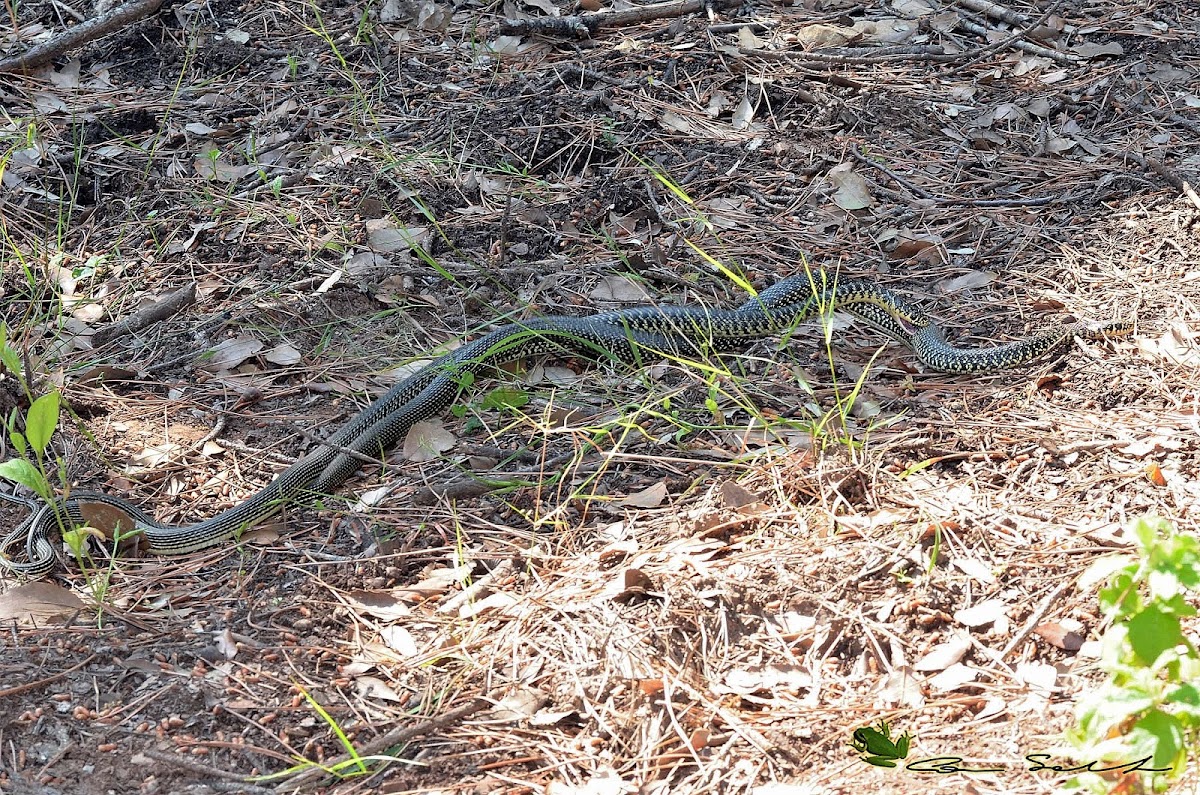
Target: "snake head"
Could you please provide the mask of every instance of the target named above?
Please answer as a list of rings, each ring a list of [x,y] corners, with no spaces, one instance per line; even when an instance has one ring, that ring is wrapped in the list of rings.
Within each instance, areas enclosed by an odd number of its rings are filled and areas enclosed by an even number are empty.
[[[910,306],[904,306],[903,311],[893,314],[894,318],[901,327],[910,337],[915,335],[923,329],[931,325],[931,321],[929,317],[922,312]]]

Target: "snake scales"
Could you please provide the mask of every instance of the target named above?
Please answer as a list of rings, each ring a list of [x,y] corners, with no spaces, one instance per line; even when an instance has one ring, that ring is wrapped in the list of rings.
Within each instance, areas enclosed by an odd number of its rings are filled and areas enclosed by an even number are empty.
[[[99,503],[128,515],[133,530],[143,535],[148,552],[172,556],[195,551],[230,539],[304,493],[328,493],[340,486],[361,464],[357,454],[376,457],[406,434],[415,422],[434,416],[451,404],[472,375],[507,361],[548,353],[572,355],[631,364],[663,356],[694,357],[712,349],[727,349],[782,332],[817,314],[841,308],[907,346],[931,369],[954,373],[986,372],[1020,366],[1061,347],[1077,336],[1092,339],[1131,331],[1130,323],[1052,323],[1031,337],[994,347],[965,349],[951,346],[929,316],[899,296],[871,282],[833,279],[820,272],[782,280],[735,309],[670,306],[642,306],[581,317],[543,317],[503,326],[444,355],[401,381],[343,426],[328,441],[283,471],[270,483],[244,501],[202,522],[184,526],[163,525],[126,500],[103,494],[77,492],[49,503],[1,494],[0,498],[31,506],[32,515],[0,541],[0,567],[35,579],[47,575],[57,561],[50,535],[63,518],[82,525],[85,506]],[[12,557],[24,546],[24,561]]]

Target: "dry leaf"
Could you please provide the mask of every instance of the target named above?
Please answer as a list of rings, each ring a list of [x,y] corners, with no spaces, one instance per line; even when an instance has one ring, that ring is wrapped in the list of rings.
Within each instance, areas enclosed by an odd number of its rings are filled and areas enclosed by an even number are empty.
[[[78,506],[79,511],[85,525],[101,532],[109,540],[116,537],[118,531],[122,533],[128,533],[134,529],[134,520],[129,514],[114,505],[106,503],[81,501]]]
[[[673,111],[668,110],[663,112],[659,120],[662,126],[672,131],[687,135],[695,134],[692,124],[686,119]]]
[[[959,569],[973,579],[981,583],[989,585],[997,583],[997,579],[991,568],[981,561],[971,558],[956,558],[951,559],[951,565]]]
[[[425,420],[413,424],[405,437],[402,456],[407,460],[415,462],[425,462],[439,458],[440,454],[453,448],[457,440],[455,436],[444,427],[439,420]]]
[[[404,657],[408,658],[415,657],[418,653],[418,648],[416,642],[408,631],[401,626],[394,624],[381,628],[380,635],[382,640],[392,649]]]
[[[1146,466],[1145,470],[1148,480],[1153,484],[1160,487],[1164,487],[1168,484],[1159,464],[1155,462],[1152,462]]]
[[[596,300],[605,301],[632,302],[645,302],[650,299],[642,286],[627,277],[618,275],[609,275],[602,277],[600,282],[591,293],[591,297]]]
[[[751,126],[755,112],[755,108],[747,93],[741,99],[732,116],[731,123],[734,130],[739,131],[745,130]]]
[[[545,795],[628,795],[639,791],[638,787],[624,781],[617,772],[608,767],[601,767],[590,779],[579,785],[560,782],[552,782],[545,788]]]
[[[762,505],[763,502],[758,495],[746,489],[734,481],[725,481],[720,484],[719,489],[722,505],[728,508],[735,509],[755,505]]]
[[[182,448],[176,444],[167,442],[157,445],[150,445],[135,453],[131,457],[133,463],[145,468],[153,468],[171,461],[182,452]]]
[[[358,695],[365,698],[374,698],[395,703],[403,701],[403,697],[398,693],[385,681],[376,677],[366,676],[355,677],[355,690]]]
[[[38,581],[21,584],[0,593],[0,621],[14,620],[19,624],[44,626],[48,624],[57,624],[67,619],[84,607],[84,603],[73,593],[53,583]]]
[[[812,688],[813,682],[811,675],[799,666],[780,664],[748,669],[737,669],[729,671],[721,684],[713,684],[713,692],[743,695],[750,695],[761,691],[773,692],[781,689],[793,693]]]
[[[528,718],[540,709],[548,700],[548,695],[529,688],[519,688],[512,693],[502,698],[492,710],[490,717],[495,720],[502,721],[516,721]]]
[[[630,507],[651,508],[659,506],[667,496],[667,485],[663,482],[658,482],[636,493],[619,500],[615,504],[622,507]]]
[[[256,544],[264,546],[268,546],[273,544],[281,538],[280,532],[275,528],[281,526],[282,522],[274,522],[268,525],[263,525],[257,526],[243,533],[239,537],[239,542],[247,544]]]
[[[495,610],[503,610],[517,604],[519,600],[507,593],[499,591],[489,594],[482,598],[468,600],[459,607],[456,614],[461,618],[471,618]]]
[[[827,177],[836,189],[831,198],[834,204],[844,210],[853,211],[872,206],[875,202],[865,180],[853,170],[853,163],[843,163],[829,170]]]
[[[429,228],[419,226],[399,227],[391,217],[381,219],[368,219],[366,225],[369,247],[376,252],[407,252],[415,248],[426,248],[429,241]]]
[[[474,566],[469,562],[458,566],[450,568],[443,567],[434,569],[423,579],[416,583],[394,589],[392,593],[407,599],[415,597],[430,597],[444,593],[452,587],[466,580],[472,573]]]
[[[395,620],[410,615],[411,611],[407,604],[401,601],[394,592],[379,591],[355,590],[343,595],[350,607],[384,620]]]
[[[556,17],[561,15],[560,9],[550,0],[522,0],[525,4],[538,9],[548,16]]]
[[[1004,617],[1007,606],[1004,602],[998,599],[990,599],[971,607],[959,610],[954,613],[955,620],[964,625],[973,628],[993,623]]]
[[[232,634],[230,628],[226,628],[213,634],[216,648],[227,660],[231,660],[235,658],[238,650],[237,643]]]
[[[247,336],[240,336],[233,339],[224,340],[201,357],[199,364],[201,368],[211,372],[217,372],[234,368],[259,352],[264,346],[261,341]]]
[[[996,273],[988,271],[970,271],[957,277],[939,282],[936,287],[940,292],[948,294],[966,289],[978,288],[992,283],[997,277]]]
[[[895,669],[886,679],[880,696],[886,702],[918,709],[925,705],[925,699],[920,682],[913,676],[912,669],[907,666],[902,666]]]
[[[945,692],[957,690],[975,681],[979,675],[979,671],[970,668],[960,663],[956,663],[929,679],[927,683],[932,690]]]
[[[1050,644],[1067,651],[1072,652],[1078,651],[1084,642],[1084,638],[1077,632],[1069,630],[1058,622],[1048,622],[1039,625],[1034,629],[1034,633]]]
[[[942,671],[959,662],[972,645],[970,638],[960,632],[955,632],[948,640],[939,644],[919,659],[913,666],[916,671]]]
[[[843,46],[851,41],[858,35],[858,31],[851,27],[839,27],[819,23],[802,27],[796,35],[797,41],[807,49]]]
[[[762,49],[767,43],[755,35],[750,26],[746,25],[738,28],[737,32],[738,48],[749,50]]]
[[[649,576],[639,569],[635,568],[630,568],[623,571],[619,579],[614,579],[606,589],[607,595],[614,600],[620,602],[628,602],[645,597],[654,587],[653,582]]]
[[[81,386],[85,385],[92,386],[99,385],[106,382],[116,382],[134,379],[137,375],[137,371],[112,365],[97,365],[86,370],[75,378],[75,383]]]
[[[301,354],[296,348],[289,344],[285,343],[280,343],[263,354],[263,359],[273,364],[281,366],[289,366],[295,364],[301,360]]]
[[[1017,679],[1026,683],[1029,693],[1012,707],[1016,710],[1042,712],[1048,703],[1057,679],[1058,672],[1055,666],[1045,663],[1022,663],[1016,667],[1015,671]]]

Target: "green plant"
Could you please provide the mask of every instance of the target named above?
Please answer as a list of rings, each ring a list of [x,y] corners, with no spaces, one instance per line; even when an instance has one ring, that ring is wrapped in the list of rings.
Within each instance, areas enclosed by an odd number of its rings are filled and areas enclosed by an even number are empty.
[[[295,774],[311,768],[319,768],[327,774],[338,779],[346,779],[364,775],[373,772],[367,762],[400,762],[407,761],[388,755],[378,755],[362,756],[334,717],[317,702],[305,688],[297,686],[307,703],[329,727],[345,751],[348,758],[332,765],[326,765],[294,754],[297,764],[276,773],[264,776],[254,777],[253,781],[262,782],[291,777]]]
[[[1100,665],[1109,677],[1096,691],[1079,702],[1076,727],[1065,736],[1077,757],[1100,762],[1099,768],[1145,759],[1139,771],[1143,785],[1161,790],[1182,774],[1188,758],[1200,745],[1200,660],[1194,639],[1185,632],[1182,620],[1198,612],[1187,599],[1200,585],[1200,545],[1195,536],[1176,531],[1169,522],[1156,518],[1141,518],[1133,525],[1136,553],[1100,560],[1081,579],[1083,587],[1105,583],[1099,592],[1099,605],[1110,625],[1103,638]],[[1107,793],[1111,785],[1097,773],[1087,772],[1072,780],[1072,786]]]
[[[7,340],[7,327],[0,323],[0,360],[5,370],[17,380],[22,390],[31,402],[24,419],[24,432],[18,428],[18,412],[16,408],[4,419],[8,438],[18,456],[0,464],[0,476],[26,486],[47,502],[53,498],[53,492],[47,474],[46,457],[50,439],[57,425],[60,405],[60,396],[57,390],[33,399],[30,386],[23,375],[19,354]],[[30,452],[34,460],[30,461]]]

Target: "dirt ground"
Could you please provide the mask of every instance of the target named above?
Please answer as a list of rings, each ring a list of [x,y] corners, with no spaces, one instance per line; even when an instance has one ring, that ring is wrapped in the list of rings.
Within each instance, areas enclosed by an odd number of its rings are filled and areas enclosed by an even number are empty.
[[[1059,751],[1079,700],[1094,684],[1102,615],[1079,577],[1098,558],[1129,547],[1130,521],[1156,513],[1190,534],[1200,526],[1200,200],[1191,189],[1200,171],[1200,24],[1186,2],[1021,4],[803,1],[793,6],[708,4],[630,16],[545,0],[447,5],[428,0],[315,4],[177,2],[25,74],[0,75],[0,243],[2,319],[38,394],[60,387],[66,407],[53,443],[53,480],[128,497],[165,522],[189,523],[237,504],[435,351],[507,319],[598,311],[642,303],[729,305],[807,267],[878,281],[919,303],[963,346],[1020,338],[1057,317],[1137,319],[1135,336],[1079,343],[1033,366],[995,374],[947,375],[925,369],[908,350],[843,316],[705,363],[651,362],[635,370],[552,358],[483,384],[338,491],[219,547],[181,556],[63,563],[40,591],[7,577],[0,599],[0,792],[587,793],[1052,792],[1067,776],[1029,769],[1025,754]],[[914,736],[912,757],[954,756],[992,772],[923,773],[865,765],[849,745],[854,729],[883,721]],[[0,58],[17,55],[97,9],[35,0],[7,5]],[[196,301],[143,328],[97,339],[93,333],[194,282]],[[29,403],[12,372],[0,379],[0,409],[22,413]],[[0,502],[6,530],[25,515]],[[78,608],[44,605],[67,594]]]

